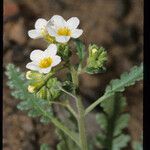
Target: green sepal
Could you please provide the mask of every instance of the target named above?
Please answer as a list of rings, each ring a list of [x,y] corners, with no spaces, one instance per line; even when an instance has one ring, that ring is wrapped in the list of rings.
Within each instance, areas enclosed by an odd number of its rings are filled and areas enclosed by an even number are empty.
[[[46,88],[47,90],[46,86],[43,86],[36,94],[37,97],[39,98],[46,99],[47,97],[47,92]]]
[[[71,92],[75,89],[75,85],[70,81],[67,81],[63,82],[62,86],[66,91]]]
[[[64,44],[57,44],[58,50],[57,54],[62,58],[62,60],[66,61],[69,60],[70,57],[72,53],[71,52],[68,45]]]
[[[56,79],[58,78],[50,78],[47,82],[46,87],[47,87],[46,91],[47,89],[47,99],[50,100],[50,101],[55,99],[60,96],[61,92],[59,88],[57,87],[61,86],[61,82]]]

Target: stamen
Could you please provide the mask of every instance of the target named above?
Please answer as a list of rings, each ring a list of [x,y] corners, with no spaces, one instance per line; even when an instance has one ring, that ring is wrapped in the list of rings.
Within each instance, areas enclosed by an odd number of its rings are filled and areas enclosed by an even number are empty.
[[[59,28],[57,32],[58,35],[63,36],[70,36],[71,34],[71,30],[69,28],[65,27],[63,28]]]
[[[52,62],[52,59],[50,57],[42,59],[39,63],[39,67],[42,68],[46,68],[50,66],[51,66]]]

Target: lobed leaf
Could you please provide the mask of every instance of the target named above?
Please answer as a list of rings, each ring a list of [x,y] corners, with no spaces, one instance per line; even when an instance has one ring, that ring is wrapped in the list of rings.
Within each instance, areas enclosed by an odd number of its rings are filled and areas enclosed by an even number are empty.
[[[120,134],[124,128],[128,127],[128,123],[130,118],[130,115],[128,114],[124,114],[120,115],[117,119],[115,123],[114,134],[113,135],[115,136]]]
[[[32,117],[36,117],[39,116],[42,123],[48,123],[51,121],[55,126],[61,130],[67,135],[78,145],[79,145],[79,141],[78,140],[77,135],[75,132],[71,131],[67,128],[53,116],[53,112],[52,110],[50,101],[47,101],[43,99],[38,98],[33,94],[32,94],[27,91],[28,83],[23,73],[21,73],[19,69],[14,66],[13,64],[9,64],[7,67],[7,69],[6,73],[8,77],[9,81],[8,82],[9,87],[15,91],[12,92],[15,97],[21,99],[19,100],[23,100],[21,102],[17,107],[22,110],[29,110],[28,115]]]
[[[130,141],[130,137],[131,136],[122,134],[113,140],[113,145],[112,143],[113,147],[112,145],[112,150],[119,150],[127,146],[129,141]]]
[[[142,62],[140,66],[135,66],[132,68],[131,69],[129,73],[126,72],[121,75],[120,79],[116,79],[111,81],[109,85],[106,87],[105,94],[118,92],[122,92],[126,89],[125,88],[134,84],[135,84],[136,81],[141,81],[139,80],[143,79],[143,64]]]
[[[143,146],[142,143],[138,142],[135,142],[135,140],[132,144],[133,150],[143,150]]]
[[[40,149],[41,150],[51,150],[51,149],[48,144],[41,144]]]
[[[96,120],[99,125],[100,125],[101,129],[106,130],[107,128],[108,122],[107,121],[107,117],[104,113],[100,113],[96,115]]]
[[[130,136],[128,135],[124,135],[122,130],[128,126],[129,116],[130,118],[129,114],[123,113],[124,109],[126,105],[126,100],[121,93],[115,93],[113,96],[106,100],[101,103],[101,107],[103,108],[104,113],[99,113],[101,114],[96,115],[96,118],[97,122],[103,130],[102,131],[101,133],[97,135],[96,140],[96,145],[101,148],[105,148],[109,150],[120,150],[126,146],[130,139]]]

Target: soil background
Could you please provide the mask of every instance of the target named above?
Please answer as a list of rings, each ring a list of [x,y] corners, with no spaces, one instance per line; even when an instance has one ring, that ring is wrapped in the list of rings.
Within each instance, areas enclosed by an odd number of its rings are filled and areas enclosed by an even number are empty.
[[[81,93],[84,98],[85,106],[87,106],[97,98],[102,95],[106,86],[111,79],[118,78],[121,73],[128,70],[135,65],[139,65],[143,60],[143,0],[68,0],[4,0],[4,9],[3,30],[4,28],[3,39],[4,43],[3,50],[3,70],[5,73],[5,68],[8,63],[13,63],[19,67],[24,71],[26,70],[25,66],[29,59],[30,52],[35,49],[46,49],[46,43],[41,40],[35,40],[28,38],[27,31],[34,28],[34,24],[37,19],[40,18],[50,19],[54,14],[62,15],[66,19],[76,15],[80,20],[80,27],[85,31],[81,38],[86,45],[93,43],[105,47],[108,52],[109,59],[107,65],[107,70],[105,74],[90,75],[84,74],[81,77]],[[26,113],[17,110],[16,106],[18,102],[11,96],[10,91],[6,84],[8,78],[3,74],[3,150],[38,150],[41,143],[45,143],[50,144],[53,148],[55,150],[55,146],[58,141],[58,139],[54,131],[53,125],[45,125],[40,124],[38,119],[32,119],[27,116]],[[131,134],[132,140],[138,140],[141,136],[143,128],[143,82],[141,81],[126,90],[124,94],[127,98],[128,105],[127,110],[131,115],[128,132]],[[95,113],[101,109],[98,106],[95,111],[87,118],[92,124],[87,124],[88,134],[92,137],[97,132],[98,128],[94,120]],[[130,144],[128,150],[131,150]]]

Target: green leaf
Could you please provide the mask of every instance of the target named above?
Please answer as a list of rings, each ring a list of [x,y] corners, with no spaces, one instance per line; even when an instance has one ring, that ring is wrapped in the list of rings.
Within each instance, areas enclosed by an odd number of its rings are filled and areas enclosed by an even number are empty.
[[[107,117],[104,113],[100,113],[96,115],[96,120],[99,125],[100,125],[101,129],[102,129],[106,130],[107,128],[108,123],[107,125],[108,121],[107,123]]]
[[[101,103],[101,107],[103,108],[104,113],[99,113],[101,114],[96,115],[96,118],[97,122],[103,130],[102,131],[101,133],[97,135],[96,140],[96,145],[101,148],[104,148],[108,150],[120,150],[125,147],[130,139],[129,135],[124,135],[122,130],[128,126],[129,116],[129,114],[123,113],[124,110],[126,106],[126,100],[121,93],[115,93],[113,96],[106,100]],[[125,141],[122,141],[123,139]],[[121,139],[122,137],[122,140]]]
[[[42,116],[40,120],[40,122],[46,124],[50,123],[50,121],[48,117],[44,116]]]
[[[106,71],[105,65],[107,60],[107,53],[106,51],[103,47],[99,47],[95,44],[90,44],[88,48],[89,52],[89,55],[87,61],[86,69],[85,71],[90,74],[92,74],[101,73]]]
[[[87,66],[86,71],[88,74],[93,74],[102,73],[106,71],[106,68],[102,67],[104,68],[96,68],[92,67],[88,67]]]
[[[133,150],[143,150],[143,146],[142,143],[136,141],[135,143],[135,140],[132,144]]]
[[[27,110],[31,109],[31,106],[29,101],[23,101],[21,102],[17,105],[17,108],[20,110]]]
[[[29,111],[28,114],[29,117],[34,117],[32,118],[37,117],[38,117],[42,115],[40,111],[37,109],[33,109]]]
[[[143,135],[142,133],[140,140],[141,141],[134,141],[132,142],[132,146],[133,150],[143,150]]]
[[[67,61],[68,61],[72,53],[68,45],[66,44],[61,44],[59,43],[57,44],[58,48],[57,54],[61,57],[62,60]]]
[[[66,91],[71,92],[75,89],[75,88],[74,84],[70,81],[65,81],[62,86]]]
[[[130,115],[128,114],[123,114],[119,116],[115,123],[114,134],[113,133],[114,136],[118,135],[123,131],[121,130],[125,128],[128,127],[128,123],[130,118]]]
[[[66,142],[62,141],[58,144],[57,145],[57,150],[65,150],[66,148],[65,143]]]
[[[95,140],[95,145],[100,148],[105,148],[106,144],[106,134],[104,134],[101,132],[102,133],[98,133]]]
[[[126,89],[124,88],[132,85],[135,84],[136,81],[141,81],[139,80],[143,79],[143,63],[141,63],[141,65],[139,67],[135,66],[131,69],[129,73],[126,72],[121,75],[120,79],[116,79],[111,81],[109,85],[106,87],[105,94],[117,92],[122,92]]]
[[[59,134],[60,141],[57,145],[57,150],[78,150],[79,149],[75,143],[62,132],[61,131],[57,131],[58,136]]]
[[[51,149],[48,144],[41,144],[40,149],[41,150],[51,150]]]
[[[14,89],[13,93],[15,90],[15,94],[14,95],[24,102],[28,101],[30,103],[24,103],[20,104],[20,106],[17,106],[21,109],[24,110],[28,109],[28,104],[29,104],[30,108],[29,111],[29,115],[34,116],[40,116],[42,122],[46,123],[51,121],[55,126],[61,130],[67,135],[78,145],[79,145],[78,137],[77,133],[74,132],[70,130],[66,127],[59,121],[55,118],[54,117],[52,111],[53,113],[52,107],[51,109],[51,104],[50,102],[43,99],[38,98],[33,94],[32,94],[27,91],[28,83],[26,79],[25,78],[23,73],[21,73],[20,69],[16,68],[13,64],[9,64],[7,67],[7,69],[6,73],[9,79],[8,84],[13,91]]]
[[[112,150],[120,150],[128,145],[128,143],[130,140],[130,136],[122,134],[122,135],[119,136],[113,140],[113,143]]]
[[[116,94],[106,100],[101,102],[100,106],[103,108],[104,112],[111,116],[113,114],[116,112],[116,114],[118,114],[122,112],[126,105],[126,101],[125,97],[124,97],[120,94]]]
[[[79,57],[80,62],[82,62],[84,58],[85,54],[84,50],[85,52],[85,45],[80,41],[82,40],[76,39],[75,42],[76,43],[77,53]]]

